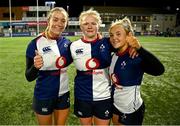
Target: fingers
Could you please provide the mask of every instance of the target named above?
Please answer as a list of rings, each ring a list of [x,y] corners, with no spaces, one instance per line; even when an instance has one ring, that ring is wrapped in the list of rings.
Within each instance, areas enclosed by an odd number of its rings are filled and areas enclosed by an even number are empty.
[[[35,51],[35,55],[39,55],[39,53],[36,49]]]
[[[129,32],[126,38],[127,43],[128,42],[131,41],[133,36],[131,32]]]
[[[137,38],[131,34],[128,34],[127,38],[126,36],[126,41],[128,42],[129,46],[130,46],[134,48],[139,49],[141,46]]]
[[[136,49],[131,47],[129,50],[129,54],[131,58],[134,58],[138,56],[140,54],[138,54]]]
[[[40,69],[43,65],[43,58],[42,57],[36,49],[35,51],[34,64],[34,66],[38,69]]]
[[[103,38],[102,34],[100,32],[96,33],[98,34],[98,38],[101,39]]]

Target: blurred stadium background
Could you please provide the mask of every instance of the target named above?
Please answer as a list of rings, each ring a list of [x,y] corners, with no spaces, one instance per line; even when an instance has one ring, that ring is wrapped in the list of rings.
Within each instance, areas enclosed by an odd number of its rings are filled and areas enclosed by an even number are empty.
[[[139,7],[127,7],[107,6],[109,3],[105,3],[101,6],[94,6],[92,7],[100,12],[103,22],[101,29],[103,35],[108,37],[108,28],[112,21],[116,19],[120,19],[126,16],[132,21],[135,32],[142,45],[156,55],[162,61],[165,66],[166,72],[161,76],[155,77],[145,74],[142,86],[142,93],[146,106],[145,117],[143,125],[180,125],[180,108],[178,107],[180,103],[180,36],[180,25],[179,10],[172,11],[168,6],[165,10],[159,9],[161,8],[151,6],[151,8]],[[45,29],[46,25],[46,17],[48,12],[52,7],[57,6],[57,3],[53,1],[49,2],[42,3],[38,6],[24,6],[20,3],[15,6],[0,6],[0,125],[36,125],[37,123],[33,112],[31,108],[33,92],[35,81],[28,83],[24,76],[25,64],[25,52],[27,45],[34,37]],[[74,15],[70,14],[70,20],[67,28],[63,35],[68,37],[72,41],[78,39],[81,34],[78,24],[78,14]],[[73,64],[69,66],[68,74],[70,78],[71,100],[71,109],[67,125],[79,125],[79,120],[73,115],[73,100],[74,96],[73,91],[74,85],[73,81],[75,74],[75,69]],[[62,6],[68,11],[72,10],[71,7],[66,4]],[[90,5],[81,6],[83,11],[91,7]],[[32,0],[15,0],[26,3]],[[3,0],[5,1],[9,4],[8,0]],[[11,1],[14,5],[14,0]]]
[[[82,10],[86,10],[92,7],[100,13],[102,18],[103,22],[101,29],[103,35],[108,35],[107,31],[111,22],[117,19],[120,19],[126,16],[132,21],[133,27],[136,35],[142,35],[165,36],[180,36],[180,12],[179,7],[170,8],[171,6],[166,5],[163,9],[154,5],[157,3],[151,4],[150,8],[145,6],[143,8],[142,4],[140,7],[136,6],[132,7],[128,6],[127,7],[119,6],[115,6],[113,4],[105,3],[109,1],[107,0],[100,1],[104,4],[98,5],[99,2],[97,2],[97,5],[90,6],[89,4],[84,5],[80,4],[79,6],[74,5],[73,7],[69,4],[63,6],[70,14],[69,24],[66,30],[62,35],[68,36],[72,36],[81,35],[79,28],[78,22],[78,18],[79,14],[74,14],[75,12],[78,13],[80,8],[82,8]],[[24,4],[27,6],[20,6],[16,3],[10,0],[8,1],[6,0],[6,7],[0,7],[0,37],[17,36],[35,36],[44,30],[47,24],[46,21],[46,17],[50,9],[56,6],[58,6],[55,1],[46,1],[40,0],[41,4],[39,6],[38,0],[34,1],[34,6],[31,7],[30,0],[26,0],[30,3]],[[20,2],[23,1],[21,0],[15,0]],[[132,2],[129,2],[130,6]],[[107,6],[112,4],[113,6]],[[71,8],[73,8],[73,14]],[[21,3],[19,5],[23,5]]]

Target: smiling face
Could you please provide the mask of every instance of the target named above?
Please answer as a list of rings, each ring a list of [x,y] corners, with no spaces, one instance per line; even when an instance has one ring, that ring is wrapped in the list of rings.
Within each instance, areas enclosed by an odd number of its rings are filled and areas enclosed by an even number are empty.
[[[97,37],[97,33],[99,29],[99,27],[97,19],[92,15],[87,15],[89,16],[85,16],[82,21],[80,25],[80,27],[83,33],[85,38],[83,39],[89,40],[93,40]]]
[[[111,28],[109,32],[110,36],[110,41],[112,45],[115,49],[118,49],[122,52],[128,48],[128,42],[126,40],[127,34],[124,28],[120,25],[115,25],[112,27]]]
[[[67,24],[67,18],[65,14],[66,13],[64,13],[60,11],[56,11],[52,12],[51,16],[48,21],[48,33],[50,37],[55,38],[60,36],[63,31],[64,31]]]

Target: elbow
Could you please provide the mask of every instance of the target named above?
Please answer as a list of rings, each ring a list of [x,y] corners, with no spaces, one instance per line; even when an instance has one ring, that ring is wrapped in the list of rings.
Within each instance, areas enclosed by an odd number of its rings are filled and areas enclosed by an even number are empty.
[[[158,69],[156,74],[153,76],[158,76],[162,75],[165,71],[165,67],[162,65],[162,66],[158,68],[160,69]]]
[[[155,76],[159,76],[163,74],[165,71],[165,69],[163,65],[161,65],[153,69],[149,69],[149,68],[145,70],[145,73]]]
[[[28,82],[32,82],[34,80],[30,79],[27,79]]]
[[[161,75],[165,72],[165,67],[163,66],[160,72],[160,76]]]
[[[31,81],[35,80],[26,74],[25,73],[26,80],[29,82],[33,82]]]

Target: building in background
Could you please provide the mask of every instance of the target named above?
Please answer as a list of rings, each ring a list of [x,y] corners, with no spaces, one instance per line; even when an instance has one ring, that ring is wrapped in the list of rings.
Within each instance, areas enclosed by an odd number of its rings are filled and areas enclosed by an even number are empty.
[[[117,19],[121,19],[125,17],[127,17],[131,20],[134,30],[134,32],[138,35],[166,35],[166,33],[167,31],[170,35],[169,31],[173,36],[175,33],[175,28],[177,27],[176,20],[177,14],[173,13],[167,13],[157,8],[153,8],[127,7],[117,7],[99,6],[94,6],[93,8],[99,12],[100,12],[103,22],[106,26],[104,30],[107,31],[111,22],[117,20]],[[92,7],[89,6],[84,6],[84,11]]]
[[[37,35],[37,10],[36,6],[25,6],[21,7],[12,7],[12,23],[11,21],[12,28],[12,32],[13,36],[20,36],[18,35],[27,36],[32,36]],[[4,33],[5,36],[8,36],[9,34],[10,21],[9,20],[9,9],[6,7],[0,7],[0,11],[2,12],[0,15],[0,32]],[[43,31],[47,25],[47,22],[46,17],[50,8],[49,6],[40,6],[38,7],[39,13],[39,18],[38,16],[39,21],[40,31]]]
[[[102,24],[101,31],[106,35],[108,35],[108,29],[112,21],[116,20],[117,19],[121,19],[126,16],[130,19],[133,25],[136,35],[161,35],[168,36],[175,35],[177,31],[176,32],[177,22],[177,14],[175,13],[167,13],[157,8],[152,8],[124,7],[118,7],[98,6],[93,6],[93,8],[99,12],[100,12],[103,22],[103,26]],[[25,6],[21,7],[12,7],[12,13],[11,11],[12,19],[12,32],[13,36],[33,36],[37,35],[37,6]],[[9,29],[10,25],[9,18],[9,8],[7,7],[0,7],[0,36],[9,36]],[[46,18],[49,10],[55,6],[55,3],[45,3],[45,6],[39,6],[38,8],[39,32],[40,32],[44,31],[47,25],[47,20]],[[69,23],[67,28],[65,31],[64,35],[68,35],[68,31],[71,35],[80,35],[79,23],[78,22],[78,17],[70,17]],[[91,8],[90,6],[84,6],[83,9],[84,10]]]

